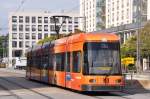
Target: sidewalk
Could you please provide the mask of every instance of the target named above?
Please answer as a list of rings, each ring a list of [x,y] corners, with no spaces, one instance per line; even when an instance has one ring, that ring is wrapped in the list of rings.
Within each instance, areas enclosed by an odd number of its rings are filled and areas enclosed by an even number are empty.
[[[132,74],[128,73],[130,74],[125,74],[125,78],[128,80],[150,80],[150,73],[148,74]]]
[[[140,88],[138,89],[142,88],[150,90],[150,73],[142,73],[138,74],[134,73],[130,74],[132,73],[128,73],[125,75],[126,83],[126,84],[129,89],[132,88]]]
[[[26,70],[20,70],[12,68],[0,68],[0,71],[4,71],[8,72],[17,73],[25,75],[26,74]]]

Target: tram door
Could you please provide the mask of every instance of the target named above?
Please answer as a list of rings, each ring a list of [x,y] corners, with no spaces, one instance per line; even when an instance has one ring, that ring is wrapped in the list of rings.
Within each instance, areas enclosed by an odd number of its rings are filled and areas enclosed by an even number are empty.
[[[65,71],[66,69],[65,78],[65,85],[67,88],[71,88],[71,77],[72,79],[71,74],[70,70],[71,72],[70,60],[70,56],[71,56],[70,52],[67,52],[66,55],[66,66]]]
[[[41,81],[47,83],[48,83],[48,71],[49,59],[48,55],[44,55],[42,58],[41,71]]]

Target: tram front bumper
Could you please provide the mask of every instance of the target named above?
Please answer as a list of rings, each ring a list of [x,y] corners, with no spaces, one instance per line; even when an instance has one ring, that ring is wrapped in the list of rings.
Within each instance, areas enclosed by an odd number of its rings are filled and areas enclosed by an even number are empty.
[[[84,91],[122,91],[123,87],[124,86],[110,86],[104,85],[106,86],[102,85],[82,85],[81,87],[83,92]]]

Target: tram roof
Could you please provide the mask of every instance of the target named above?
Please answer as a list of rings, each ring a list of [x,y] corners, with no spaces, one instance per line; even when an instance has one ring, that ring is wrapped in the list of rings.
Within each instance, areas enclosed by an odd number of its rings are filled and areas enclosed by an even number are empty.
[[[75,34],[71,36],[66,37],[58,39],[57,40],[45,43],[42,45],[37,45],[33,46],[32,51],[34,51],[42,48],[46,48],[50,46],[57,45],[65,45],[67,43],[72,43],[84,41],[103,41],[101,40],[114,41],[119,40],[119,38],[116,34],[110,33],[78,33],[80,34]]]
[[[55,45],[62,45],[67,43],[65,42],[72,43],[84,41],[101,41],[105,40],[110,41],[115,41],[119,40],[119,38],[116,34],[110,33],[79,33],[81,34],[76,34],[71,36],[59,39],[55,41]]]

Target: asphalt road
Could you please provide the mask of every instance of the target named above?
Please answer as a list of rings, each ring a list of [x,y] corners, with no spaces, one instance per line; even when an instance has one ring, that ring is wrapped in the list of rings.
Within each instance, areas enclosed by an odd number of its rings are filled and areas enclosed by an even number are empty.
[[[122,92],[114,92],[106,93],[102,92],[92,93],[84,93],[73,91],[55,86],[44,84],[38,82],[32,81],[27,80],[25,77],[25,71],[8,70],[4,69],[0,69],[0,99],[149,99],[150,97],[150,90],[147,90],[143,88],[128,87]]]

